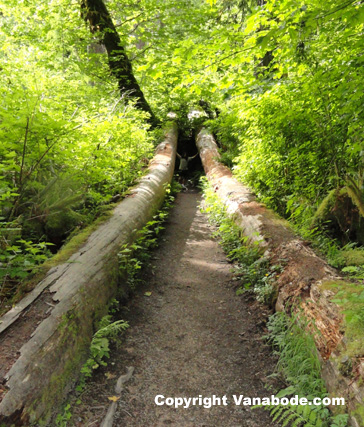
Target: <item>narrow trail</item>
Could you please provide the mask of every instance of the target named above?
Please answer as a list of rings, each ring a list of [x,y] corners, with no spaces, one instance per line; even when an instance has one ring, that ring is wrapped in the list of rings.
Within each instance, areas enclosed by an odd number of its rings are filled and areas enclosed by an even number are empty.
[[[200,194],[191,191],[179,194],[166,226],[161,245],[153,254],[152,268],[148,273],[148,281],[129,303],[126,318],[130,324],[121,348],[114,352],[107,367],[97,375],[82,397],[83,402],[75,411],[72,425],[83,426],[96,426],[100,424],[110,403],[108,397],[113,395],[116,379],[131,366],[135,369],[132,377],[124,386],[114,419],[114,426],[232,426],[265,427],[274,425],[266,411],[235,405],[232,398],[233,394],[253,397],[270,395],[265,386],[271,381],[266,377],[274,371],[275,361],[268,346],[261,339],[264,332],[265,313],[255,302],[235,295],[232,279],[231,267],[218,243],[210,237],[212,230],[205,215],[199,211]],[[194,406],[187,409],[159,406],[154,403],[155,396],[160,394],[169,397],[228,396],[229,406],[215,406],[210,409]],[[152,294],[148,297],[143,294],[148,291]]]

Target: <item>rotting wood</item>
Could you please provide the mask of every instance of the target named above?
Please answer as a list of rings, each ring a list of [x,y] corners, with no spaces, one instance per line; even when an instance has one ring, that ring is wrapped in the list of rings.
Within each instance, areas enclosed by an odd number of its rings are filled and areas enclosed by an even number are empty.
[[[0,318],[0,335],[11,326],[19,317],[42,293],[45,289],[49,287],[63,274],[63,270],[67,269],[70,266],[66,264],[62,264],[62,268],[57,266],[50,269],[45,278],[30,292]]]
[[[334,269],[318,256],[314,252],[307,244],[295,235],[288,223],[256,200],[250,189],[239,182],[233,176],[231,170],[219,162],[220,157],[216,143],[211,133],[203,128],[197,135],[196,143],[207,178],[227,209],[228,213],[243,230],[244,234],[252,241],[259,242],[266,257],[276,264],[281,259],[286,260],[284,271],[277,280],[278,299],[276,305],[276,310],[290,312],[294,310],[304,312],[307,318],[315,323],[315,331],[314,336],[322,367],[322,374],[331,396],[344,397],[349,414],[350,425],[357,427],[364,426],[364,390],[363,384],[364,362],[360,359],[354,361],[356,374],[354,378],[343,375],[340,371],[341,360],[345,350],[345,338],[342,323],[343,317],[338,306],[330,301],[333,295],[332,290],[321,287],[322,283],[342,280]]]
[[[41,291],[48,286],[53,295],[55,305],[50,314],[37,328],[28,342],[21,348],[19,357],[6,376],[6,393],[0,405],[0,425],[46,425],[63,400],[69,389],[76,379],[80,368],[87,357],[89,347],[93,334],[94,322],[104,315],[108,301],[121,289],[127,293],[127,286],[123,283],[118,283],[118,252],[123,244],[133,241],[137,231],[147,223],[163,202],[167,185],[171,182],[173,176],[177,141],[177,127],[173,124],[166,134],[165,139],[158,147],[146,174],[132,191],[130,195],[115,208],[112,217],[91,234],[85,244],[65,263],[51,270],[43,283],[39,285]]]

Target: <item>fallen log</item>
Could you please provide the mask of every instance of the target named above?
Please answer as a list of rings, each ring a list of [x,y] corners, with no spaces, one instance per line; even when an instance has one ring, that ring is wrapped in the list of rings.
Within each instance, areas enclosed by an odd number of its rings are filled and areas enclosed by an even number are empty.
[[[6,375],[6,392],[0,404],[0,425],[35,425],[39,426],[47,424],[64,399],[71,385],[77,378],[80,368],[88,356],[89,346],[93,336],[95,322],[106,314],[108,302],[118,293],[127,292],[126,280],[120,279],[117,255],[122,245],[132,242],[138,230],[150,220],[163,202],[167,185],[171,182],[173,176],[177,142],[177,127],[173,124],[166,134],[165,139],[157,148],[156,153],[145,175],[131,192],[115,209],[111,217],[90,235],[83,247],[73,254],[67,262],[50,270],[47,276],[38,286],[41,293],[46,287],[51,293],[53,302],[49,316],[39,324],[29,340],[20,350],[20,356]],[[17,319],[7,317],[9,325]],[[14,317],[19,314],[15,310]]]
[[[363,354],[350,352],[348,340],[345,332],[343,310],[331,300],[338,288],[353,286],[343,280],[341,276],[311,249],[308,244],[295,235],[288,223],[256,200],[250,189],[234,179],[231,170],[219,162],[220,157],[216,143],[211,133],[204,128],[197,134],[196,143],[206,175],[211,185],[226,207],[228,213],[241,228],[250,241],[258,242],[264,254],[273,264],[282,259],[286,261],[284,270],[277,280],[277,295],[276,310],[288,312],[302,312],[310,322],[322,368],[322,375],[331,397],[344,397],[349,415],[350,425],[357,427],[364,426],[364,396],[363,377],[364,371]]]

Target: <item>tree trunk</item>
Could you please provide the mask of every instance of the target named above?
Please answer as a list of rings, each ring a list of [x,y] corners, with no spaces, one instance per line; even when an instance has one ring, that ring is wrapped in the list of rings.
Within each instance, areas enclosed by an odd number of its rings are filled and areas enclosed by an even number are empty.
[[[344,289],[348,284],[322,259],[303,241],[296,236],[287,222],[258,202],[250,190],[235,179],[230,170],[219,162],[220,156],[212,134],[204,129],[197,134],[196,143],[207,178],[226,207],[228,213],[241,228],[250,241],[258,243],[272,264],[277,264],[285,260],[284,270],[277,279],[276,286],[278,296],[275,309],[289,313],[296,312],[300,315],[304,314],[310,322],[309,327],[315,341],[322,368],[322,374],[328,390],[332,396],[345,398],[345,408],[349,413],[351,426],[364,426],[364,416],[360,409],[364,400],[364,391],[363,380],[364,364],[361,357],[346,357],[348,340],[343,323],[343,314],[341,308],[330,300],[335,294],[333,285],[339,289]],[[348,370],[344,364],[349,365]]]
[[[137,233],[153,216],[163,202],[167,184],[171,182],[173,176],[177,142],[177,127],[173,126],[166,135],[165,141],[160,144],[146,174],[124,200],[115,208],[112,217],[91,234],[85,244],[65,263],[51,269],[43,281],[39,283],[40,293],[35,289],[37,301],[48,294],[51,298],[52,304],[46,305],[35,321],[39,318],[43,319],[39,325],[27,330],[30,337],[28,342],[20,348],[10,348],[18,358],[1,382],[6,388],[5,394],[0,394],[0,425],[49,425],[50,420],[63,402],[70,387],[77,379],[81,367],[89,355],[89,347],[94,331],[94,326],[107,311],[109,301],[118,294],[127,294],[128,288],[125,277],[120,277],[118,257],[118,253],[123,245],[133,241]],[[15,307],[0,319],[0,324],[4,325],[0,334],[11,328],[12,334],[17,334],[17,319],[22,313]],[[7,352],[7,345],[1,345],[1,352]],[[18,304],[25,309],[27,304]]]
[[[92,34],[97,33],[100,37],[100,42],[105,46],[108,56],[109,67],[111,72],[117,80],[121,95],[127,94],[137,100],[136,105],[138,108],[150,114],[149,122],[155,127],[158,122],[148,103],[145,98],[143,93],[133,73],[132,65],[121,42],[120,37],[113,22],[109,12],[103,0],[81,0],[81,4],[82,14],[84,18],[89,24],[90,30]]]

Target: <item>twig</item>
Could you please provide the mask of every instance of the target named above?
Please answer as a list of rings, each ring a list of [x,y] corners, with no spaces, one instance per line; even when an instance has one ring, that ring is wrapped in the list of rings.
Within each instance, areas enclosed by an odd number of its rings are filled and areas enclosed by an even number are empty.
[[[131,414],[125,409],[121,408],[121,410],[131,417],[134,418],[135,418],[135,416]]]
[[[315,17],[315,19],[320,19],[328,16],[333,14],[350,6],[358,1],[359,0],[350,0],[352,1],[348,1],[345,5],[345,3],[339,7],[325,14],[323,14],[319,16]]]
[[[148,50],[154,46],[151,45],[149,46],[148,46],[142,50],[142,51],[135,54],[131,59],[133,61],[137,58],[143,54]]]
[[[122,23],[115,25],[115,27],[119,27],[123,25],[128,22],[138,18],[140,16],[145,12],[143,11],[141,12],[137,15],[133,17],[127,19],[122,22]]]
[[[219,63],[230,57],[234,56],[245,51],[251,50],[252,49],[256,47],[257,46],[253,46],[248,48],[247,48],[231,53],[233,54],[226,55],[226,56],[219,59],[210,63],[210,64],[204,67],[197,70],[198,71],[202,71],[208,68],[217,63]]]
[[[45,304],[49,305],[49,306],[54,308],[55,306],[55,305],[45,301]]]

